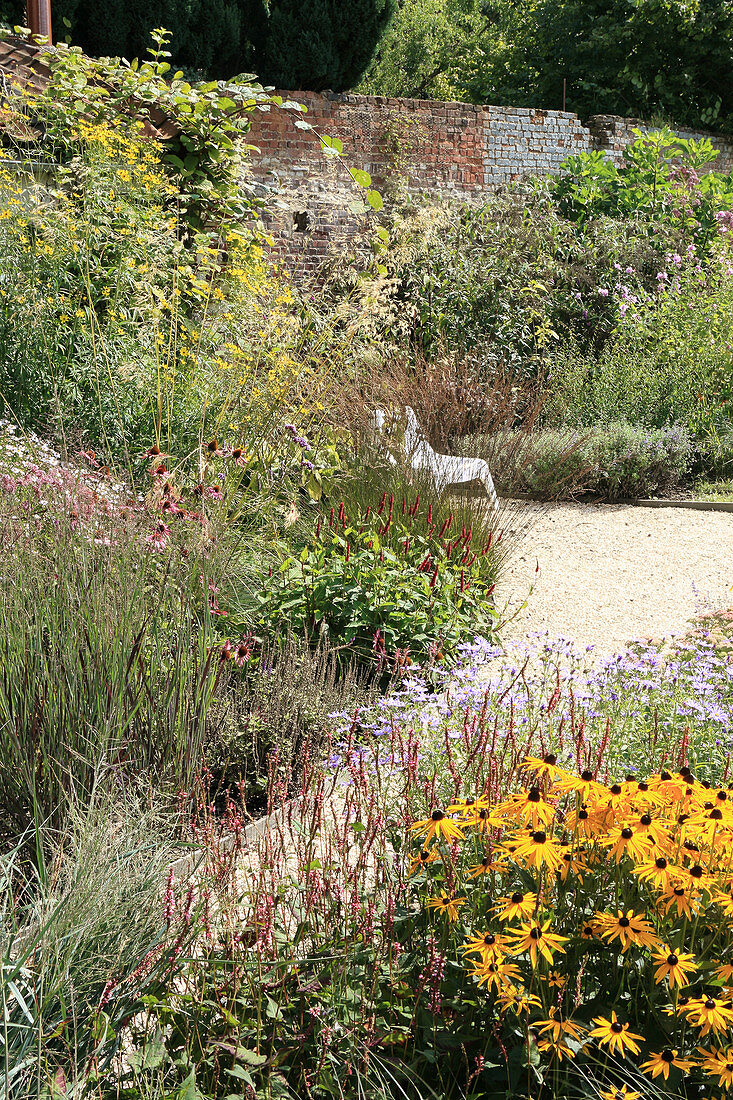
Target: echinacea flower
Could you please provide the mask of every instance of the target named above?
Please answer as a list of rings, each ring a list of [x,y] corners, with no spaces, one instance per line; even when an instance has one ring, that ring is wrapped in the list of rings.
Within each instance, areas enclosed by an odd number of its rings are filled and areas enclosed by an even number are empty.
[[[548,920],[541,925],[537,921],[522,925],[519,930],[512,935],[511,950],[513,954],[521,954],[529,951],[532,967],[536,966],[540,955],[550,963],[554,962],[553,951],[564,953],[565,949],[562,944],[567,941],[567,937],[563,937],[549,931],[551,922]]]
[[[432,909],[441,915],[445,915],[451,923],[457,921],[459,907],[465,903],[466,897],[454,897],[441,892],[441,895],[429,898],[427,902],[428,908]]]
[[[494,908],[499,920],[506,922],[516,919],[524,919],[532,916],[537,907],[537,894],[532,892],[525,893],[518,891],[508,897],[500,898]]]
[[[631,945],[657,947],[660,942],[654,931],[653,926],[643,917],[630,910],[626,913],[621,912],[613,913],[602,913],[596,914],[595,923],[601,937],[610,941],[617,938],[624,954]]]
[[[707,1075],[717,1077],[719,1086],[727,1090],[733,1086],[733,1048],[715,1049],[709,1051],[699,1048],[699,1052],[703,1055],[702,1067]]]
[[[677,986],[681,988],[689,983],[688,972],[694,972],[697,968],[693,960],[694,955],[674,951],[663,945],[652,953],[652,958],[656,966],[655,975],[655,983],[659,984],[666,979],[671,989]]]
[[[622,1024],[618,1019],[614,1010],[612,1011],[610,1021],[604,1017],[595,1017],[592,1022],[597,1026],[592,1030],[588,1032],[589,1037],[598,1039],[600,1044],[608,1047],[611,1054],[625,1056],[627,1049],[630,1053],[637,1054],[640,1050],[639,1043],[644,1042],[643,1036],[630,1032],[628,1024]]]
[[[426,847],[433,837],[442,838],[448,841],[463,839],[463,834],[459,825],[446,816],[445,812],[439,809],[434,809],[428,819],[421,820],[412,825],[411,829],[417,836],[424,834]]]
[[[679,1057],[676,1049],[667,1048],[660,1052],[650,1054],[648,1060],[640,1064],[640,1068],[643,1072],[651,1074],[652,1078],[656,1078],[662,1074],[667,1081],[672,1066],[686,1073],[695,1063],[691,1060]]]

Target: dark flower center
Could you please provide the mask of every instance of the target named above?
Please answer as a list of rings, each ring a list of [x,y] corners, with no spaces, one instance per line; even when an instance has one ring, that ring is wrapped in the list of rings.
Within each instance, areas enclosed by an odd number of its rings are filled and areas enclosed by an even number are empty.
[[[421,861],[422,860],[428,860],[430,856],[430,854],[429,850],[425,849],[423,849],[420,854]]]
[[[708,790],[710,789],[712,785],[709,780],[708,782],[707,780],[701,782],[704,789]]]
[[[431,817],[431,821],[438,822],[444,819],[445,815],[441,810],[436,810],[432,811]]]
[[[532,839],[536,844],[540,845],[545,844],[547,840],[547,836],[545,831],[539,831],[533,832]]]
[[[678,815],[677,822],[678,824],[682,825],[689,817],[689,815],[685,813]]]
[[[589,782],[593,780],[593,773],[589,770],[584,770],[581,775],[581,779],[585,782]]]
[[[485,935],[483,941],[485,945],[489,946],[493,945],[496,941],[495,935],[489,933]]]
[[[719,790],[716,795],[716,799],[720,801],[726,801],[727,797],[727,793],[723,790]]]
[[[684,887],[678,887],[673,888],[673,892],[676,897],[683,897],[685,892]]]
[[[583,930],[583,934],[587,936],[592,936],[593,934],[593,930],[591,926],[590,925],[586,925]]]
[[[694,865],[690,870],[691,877],[698,879],[703,877],[704,873],[703,868],[698,865]]]
[[[640,819],[640,824],[646,827],[652,824],[652,817],[648,814],[644,814]]]
[[[528,793],[528,801],[537,803],[540,802],[540,792],[538,787],[534,786]]]
[[[672,779],[671,773],[665,770],[660,773],[660,779],[663,781],[668,781]]]
[[[511,902],[516,905],[521,903],[524,899],[523,893],[515,892],[511,897]]]
[[[638,783],[638,787],[639,791],[645,792],[649,790],[648,784],[646,781],[642,781]]]
[[[485,809],[481,809],[483,810],[480,810],[478,816],[481,820],[485,820],[487,819],[489,815],[489,811]]]
[[[662,870],[666,869],[668,864],[666,858],[662,857],[658,857],[655,861],[655,865],[657,869]]]
[[[588,812],[585,810],[580,810],[578,814],[578,819],[581,820],[587,820],[588,816]]]
[[[677,965],[679,961],[678,956],[674,954],[670,954],[667,958],[667,964],[673,967]]]
[[[611,1025],[611,1030],[617,1034],[623,1032],[623,1025],[618,1021],[614,1021]]]
[[[539,940],[542,936],[542,930],[537,927],[533,927],[529,933],[530,937],[535,940]]]
[[[621,785],[615,784],[610,788],[611,795],[620,795],[622,791]]]
[[[556,755],[552,753],[547,753],[543,758],[543,762],[553,766],[557,764],[557,759]]]
[[[673,1051],[667,1048],[661,1052],[660,1058],[664,1061],[668,1063],[672,1063],[674,1061],[675,1055]]]
[[[717,820],[721,820],[723,816],[722,810],[718,808],[714,808],[709,815],[710,819]]]
[[[715,1009],[715,1001],[709,997],[704,1003],[704,1007],[709,1010]]]
[[[631,828],[625,827],[621,832],[621,837],[626,840],[633,838],[633,832]]]
[[[709,810],[713,808],[714,804],[714,803],[710,801],[706,801],[703,806],[704,810]]]
[[[626,928],[630,926],[630,922],[629,918],[623,916],[618,919],[619,927]]]

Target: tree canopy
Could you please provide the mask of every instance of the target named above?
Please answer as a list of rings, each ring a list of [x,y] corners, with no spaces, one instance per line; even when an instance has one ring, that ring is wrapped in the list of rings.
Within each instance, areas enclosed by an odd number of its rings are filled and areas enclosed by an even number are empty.
[[[171,61],[174,66],[208,77],[226,79],[244,72],[254,73],[262,80],[286,89],[347,90],[357,84],[368,66],[394,12],[398,0],[102,0],[52,0],[52,19],[56,38],[63,38],[68,31],[71,41],[93,56],[143,57],[150,46],[150,31],[160,26],[171,32]],[[0,0],[0,20],[11,25],[25,23],[25,0]]]
[[[554,109],[562,107],[563,79],[567,86],[567,107],[584,117],[605,113],[647,118],[661,117],[670,124],[733,130],[733,3],[724,0],[442,0],[402,0],[396,17],[359,89],[373,93],[449,97],[496,104]]]

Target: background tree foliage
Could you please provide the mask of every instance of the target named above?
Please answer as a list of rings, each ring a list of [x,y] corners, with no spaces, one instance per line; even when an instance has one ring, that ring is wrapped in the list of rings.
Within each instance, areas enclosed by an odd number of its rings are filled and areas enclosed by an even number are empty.
[[[63,38],[68,31],[72,41],[92,56],[142,57],[147,53],[152,29],[164,26],[171,34],[171,64],[194,74],[226,79],[245,72],[255,73],[264,81],[284,88],[344,91],[354,86],[362,78],[393,15],[397,0],[52,0],[52,17],[56,38]],[[25,0],[0,0],[0,21],[11,26],[25,23]]]
[[[366,94],[446,99],[469,98],[468,91],[488,62],[489,31],[492,12],[487,19],[481,0],[401,0],[394,19],[378,47],[374,60],[358,90]]]
[[[388,27],[396,7],[396,0],[271,0],[266,42],[257,74],[267,83],[281,88],[343,91],[355,86],[367,70],[379,41]]]
[[[709,127],[726,130],[733,128],[733,5],[727,0],[529,0],[404,0],[359,90],[392,95],[422,95],[459,98],[474,102],[557,109],[562,106],[563,77],[567,80],[567,107],[584,117],[601,112],[648,118],[661,115],[671,124]]]
[[[733,4],[719,0],[539,0],[527,8],[512,0],[495,0],[499,33],[495,35],[484,72],[476,70],[468,91],[473,100],[552,108],[561,107],[563,78],[567,79],[567,107],[583,116],[605,113],[646,117],[661,113],[672,123],[729,128],[733,120]]]

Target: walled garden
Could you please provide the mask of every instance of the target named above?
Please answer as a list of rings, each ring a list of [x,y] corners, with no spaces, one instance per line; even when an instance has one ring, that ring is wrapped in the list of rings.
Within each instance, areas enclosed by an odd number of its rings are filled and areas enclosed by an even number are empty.
[[[366,173],[350,169],[367,230],[307,281],[272,261],[262,195],[247,173],[249,125],[257,110],[289,111],[259,87],[194,84],[169,70],[163,33],[148,60],[132,67],[58,52],[46,87],[16,92],[3,106],[0,183],[0,1095],[6,1100],[243,1100],[719,1097],[733,1086],[733,818],[729,744],[733,719],[733,613],[719,608],[670,645],[641,643],[604,661],[564,640],[504,646],[497,593],[512,544],[512,499],[619,499],[720,488],[732,477],[733,184],[708,144],[661,131],[635,139],[619,166],[592,152],[568,159],[558,177],[527,179],[471,205],[398,194],[387,210]],[[441,491],[378,440],[371,426],[374,408],[412,408],[437,452],[487,460],[503,503],[497,515],[480,496]]]

